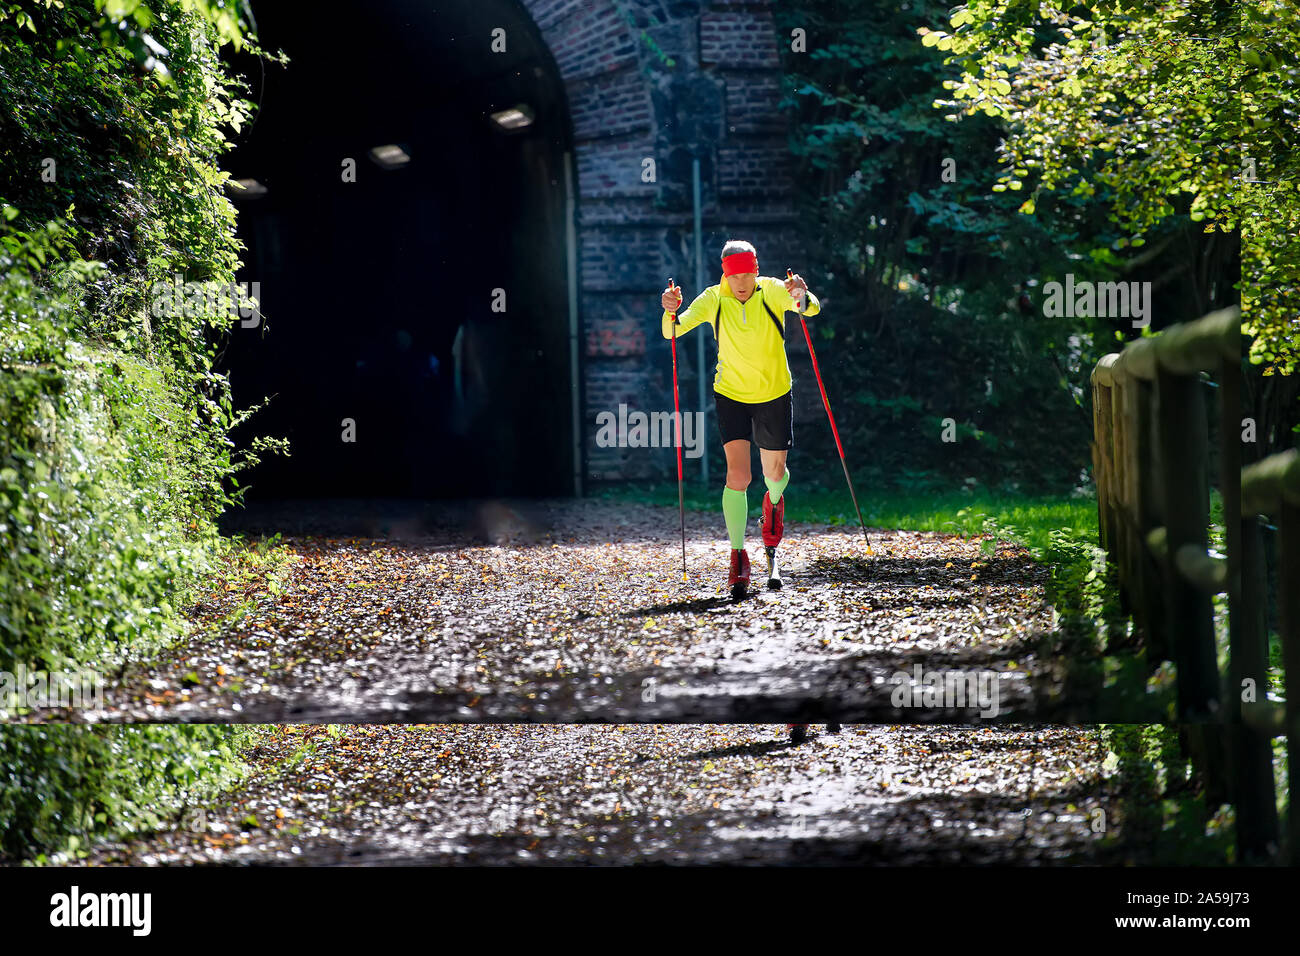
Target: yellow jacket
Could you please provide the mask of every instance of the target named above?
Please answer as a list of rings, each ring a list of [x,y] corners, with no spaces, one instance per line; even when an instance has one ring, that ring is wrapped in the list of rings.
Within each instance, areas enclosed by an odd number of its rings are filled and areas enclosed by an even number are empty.
[[[678,312],[677,335],[681,336],[702,323],[717,324],[718,360],[714,383],[715,391],[734,400],[747,403],[762,403],[779,397],[791,390],[791,377],[785,351],[785,311],[797,311],[782,279],[758,275],[755,292],[746,303],[741,303],[733,294],[724,276],[719,284],[705,289],[685,309]],[[804,315],[817,315],[820,310],[819,300],[809,290]],[[662,314],[662,332],[665,339],[673,337],[670,313]]]

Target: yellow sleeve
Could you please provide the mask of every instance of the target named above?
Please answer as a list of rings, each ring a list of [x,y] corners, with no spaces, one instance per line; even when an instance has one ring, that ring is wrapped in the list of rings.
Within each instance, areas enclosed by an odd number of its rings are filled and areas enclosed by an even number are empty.
[[[776,277],[766,277],[763,285],[765,296],[775,305],[780,305],[784,311],[798,312],[793,298],[785,287],[784,280]],[[820,313],[820,302],[812,292],[808,289],[806,307],[803,313],[806,317]]]
[[[704,290],[684,309],[677,313],[678,320],[676,333],[679,337],[702,323],[711,323],[717,312],[717,287],[709,287]],[[664,311],[661,318],[661,329],[664,339],[673,338],[672,324],[669,313]]]

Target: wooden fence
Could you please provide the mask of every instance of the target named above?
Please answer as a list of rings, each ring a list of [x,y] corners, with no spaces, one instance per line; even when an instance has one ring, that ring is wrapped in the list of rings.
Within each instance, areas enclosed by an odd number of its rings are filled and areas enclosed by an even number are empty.
[[[1300,466],[1293,455],[1279,456],[1243,469],[1240,311],[1235,306],[1134,342],[1100,360],[1092,374],[1094,426],[1093,461],[1097,487],[1101,543],[1117,571],[1122,608],[1132,617],[1151,664],[1170,659],[1176,665],[1176,712],[1194,761],[1202,772],[1210,805],[1230,801],[1236,807],[1239,860],[1257,862],[1276,859],[1279,843],[1271,738],[1290,732],[1289,752],[1295,756],[1296,706],[1268,700],[1267,596],[1259,513],[1279,514],[1283,557],[1281,597],[1285,671],[1296,674],[1300,612],[1300,522],[1296,517],[1300,493]],[[1218,385],[1217,474],[1223,507],[1224,555],[1208,551],[1210,446],[1203,371]],[[1226,675],[1220,675],[1211,598],[1227,594],[1229,643]],[[1294,862],[1298,848],[1296,814],[1290,814],[1288,852]],[[1291,783],[1297,778],[1293,760],[1288,760]]]
[[[1266,573],[1258,515],[1274,517],[1277,527],[1279,636],[1282,648],[1284,675],[1288,681],[1300,674],[1300,452],[1292,450],[1250,465],[1241,472],[1242,510],[1250,526],[1243,557],[1242,573],[1246,588],[1248,618],[1244,625],[1252,644],[1267,643],[1266,599]],[[1242,716],[1252,739],[1267,741],[1279,736],[1287,737],[1288,794],[1294,794],[1300,781],[1300,747],[1300,693],[1291,687],[1284,702],[1266,700],[1262,679],[1255,700],[1241,704]],[[1287,846],[1290,864],[1300,864],[1300,816],[1292,807],[1288,815]]]

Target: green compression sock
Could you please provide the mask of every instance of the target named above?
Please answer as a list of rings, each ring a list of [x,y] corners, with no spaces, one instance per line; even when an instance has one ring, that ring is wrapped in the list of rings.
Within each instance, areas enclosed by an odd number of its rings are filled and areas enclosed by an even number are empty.
[[[722,506],[727,529],[730,539],[732,549],[740,549],[744,547],[744,537],[748,513],[747,495],[746,491],[724,487],[722,499]]]
[[[782,478],[775,481],[764,476],[765,483],[768,489],[771,501],[774,507],[779,502],[782,495],[790,480],[790,472],[788,467],[787,467]]]

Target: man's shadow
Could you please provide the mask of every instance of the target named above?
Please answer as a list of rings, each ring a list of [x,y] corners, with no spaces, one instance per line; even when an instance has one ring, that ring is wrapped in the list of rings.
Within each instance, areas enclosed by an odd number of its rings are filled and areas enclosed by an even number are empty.
[[[783,750],[793,749],[799,746],[787,738],[784,739],[736,745],[699,751],[678,756],[674,759],[681,761],[696,761],[734,757],[762,757]]]
[[[666,603],[632,610],[624,613],[622,617],[641,617],[679,612],[700,613],[725,607],[736,603],[733,599],[726,597],[710,597]]]

